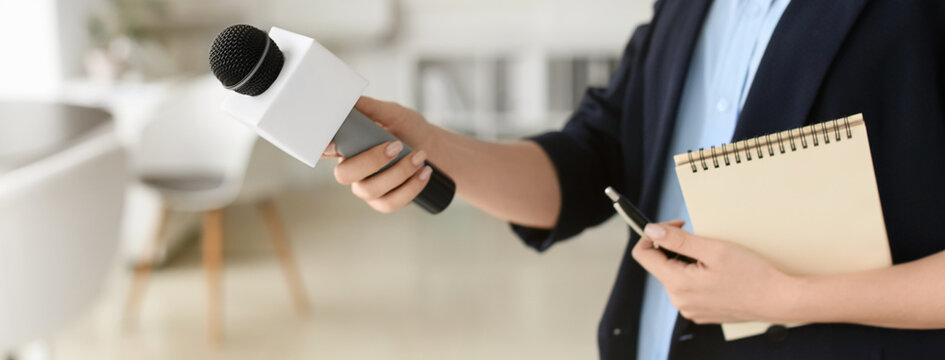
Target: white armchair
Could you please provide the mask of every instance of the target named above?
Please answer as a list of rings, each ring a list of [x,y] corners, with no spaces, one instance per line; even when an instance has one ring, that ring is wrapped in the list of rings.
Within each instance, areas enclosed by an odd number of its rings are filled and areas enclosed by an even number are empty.
[[[219,110],[225,91],[216,79],[207,74],[172,86],[168,96],[141,132],[133,157],[137,183],[160,194],[163,210],[145,261],[137,265],[125,309],[126,319],[132,320],[136,317],[155,261],[163,246],[161,242],[170,211],[203,212],[202,259],[207,277],[208,293],[208,335],[211,342],[220,343],[223,337],[223,320],[221,278],[223,238],[222,220],[223,209],[239,199],[256,203],[270,232],[270,239],[282,265],[296,309],[303,316],[309,312],[309,301],[281,222],[271,198],[289,182],[291,166],[299,166],[289,157],[278,152],[269,144],[257,143],[257,136],[249,129]]]
[[[103,283],[117,248],[125,184],[127,179],[125,154],[115,136],[107,113],[90,109],[51,105],[26,105],[26,111],[17,111],[17,116],[0,117],[0,132],[8,135],[18,132],[22,144],[45,144],[42,148],[26,147],[0,149],[7,160],[16,159],[16,166],[9,160],[6,170],[0,173],[0,353],[49,334],[76,316],[92,299]],[[11,104],[0,104],[0,112],[9,111]],[[50,138],[57,140],[60,147],[53,146]]]

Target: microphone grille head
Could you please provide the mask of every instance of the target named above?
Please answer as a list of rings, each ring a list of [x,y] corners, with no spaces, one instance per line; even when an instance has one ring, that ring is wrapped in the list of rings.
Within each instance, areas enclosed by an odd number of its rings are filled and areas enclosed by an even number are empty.
[[[223,30],[215,39],[210,49],[209,58],[210,69],[221,83],[227,88],[246,95],[255,96],[264,93],[277,78],[284,63],[284,57],[277,45],[265,32],[252,26],[240,24],[231,26]]]

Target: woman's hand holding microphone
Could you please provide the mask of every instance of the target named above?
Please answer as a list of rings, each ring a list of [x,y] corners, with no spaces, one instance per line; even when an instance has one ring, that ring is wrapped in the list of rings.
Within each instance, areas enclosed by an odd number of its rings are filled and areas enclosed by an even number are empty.
[[[399,141],[383,143],[351,158],[343,158],[337,153],[335,144],[331,143],[325,151],[323,157],[338,158],[339,162],[334,171],[335,178],[339,183],[351,186],[352,193],[366,202],[375,210],[385,213],[393,212],[407,206],[423,190],[430,178],[432,168],[424,164],[434,143],[434,135],[438,129],[426,121],[422,115],[395,103],[381,101],[366,97],[361,97],[355,107],[362,113],[383,127],[387,131],[406,142],[414,151],[383,171],[378,172],[397,157],[405,145]]]

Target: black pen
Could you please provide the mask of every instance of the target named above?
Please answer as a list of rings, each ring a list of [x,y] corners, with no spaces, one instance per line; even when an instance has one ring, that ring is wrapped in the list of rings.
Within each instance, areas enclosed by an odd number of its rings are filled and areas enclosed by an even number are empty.
[[[638,234],[641,238],[646,237],[644,231],[647,224],[651,222],[626,198],[611,187],[607,187],[604,191],[607,196],[613,201],[613,207],[634,232]],[[669,259],[673,259],[693,264],[696,260],[659,247],[654,242],[654,245],[666,255]]]

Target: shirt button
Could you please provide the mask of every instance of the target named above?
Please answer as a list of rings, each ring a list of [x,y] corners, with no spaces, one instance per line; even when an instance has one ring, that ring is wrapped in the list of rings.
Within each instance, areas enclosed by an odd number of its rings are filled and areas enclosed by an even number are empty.
[[[619,328],[614,328],[613,331],[614,336],[619,336],[621,333],[621,329]]]
[[[729,103],[727,99],[723,98],[717,102],[716,107],[719,112],[724,112],[728,109],[729,105]]]

